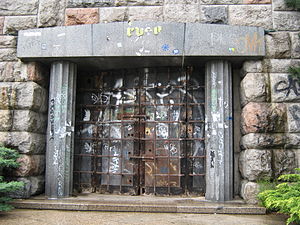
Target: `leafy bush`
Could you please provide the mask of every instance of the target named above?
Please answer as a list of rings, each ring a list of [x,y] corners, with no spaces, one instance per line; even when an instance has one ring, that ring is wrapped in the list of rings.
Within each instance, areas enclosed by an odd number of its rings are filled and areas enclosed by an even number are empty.
[[[266,190],[258,194],[258,198],[262,201],[262,203],[268,210],[275,211],[286,214],[290,215],[287,221],[287,225],[293,222],[300,223],[300,174],[289,174],[285,175],[281,175],[277,180],[284,183],[276,185],[275,189]],[[295,170],[300,171],[299,168]]]
[[[7,194],[14,191],[21,189],[24,185],[23,182],[10,181],[10,182],[5,181],[4,177],[0,176],[0,211],[7,211],[13,208],[12,206],[8,204],[11,199],[12,198],[7,197]],[[16,161],[19,156],[19,155],[15,150],[1,146],[0,147],[0,175],[2,175],[3,174],[3,170],[10,168],[16,168],[19,166],[17,162]]]

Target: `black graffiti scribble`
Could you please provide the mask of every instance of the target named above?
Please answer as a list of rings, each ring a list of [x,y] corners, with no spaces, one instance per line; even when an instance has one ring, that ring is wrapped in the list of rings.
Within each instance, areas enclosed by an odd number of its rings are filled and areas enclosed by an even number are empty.
[[[211,163],[210,167],[213,168],[214,168],[214,165],[215,153],[216,152],[212,151],[210,153]]]
[[[288,75],[288,79],[287,81],[285,80],[280,81],[276,84],[275,85],[274,90],[275,88],[275,92],[286,92],[285,98],[286,97],[290,96],[291,90],[298,96],[300,95],[300,83],[298,79],[296,78],[294,78],[290,75]],[[282,88],[278,88],[281,86],[283,86]]]
[[[53,139],[54,139],[54,122],[55,114],[54,116],[55,112],[55,101],[56,100],[52,99],[50,101],[50,110],[49,108],[50,114],[50,140]]]

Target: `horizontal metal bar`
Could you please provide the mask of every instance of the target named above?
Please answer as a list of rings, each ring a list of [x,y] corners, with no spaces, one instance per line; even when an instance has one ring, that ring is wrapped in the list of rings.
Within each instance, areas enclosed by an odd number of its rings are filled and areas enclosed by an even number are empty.
[[[188,156],[188,158],[206,158],[206,156],[204,155],[202,156]]]
[[[205,174],[189,174],[189,176],[205,176]]]

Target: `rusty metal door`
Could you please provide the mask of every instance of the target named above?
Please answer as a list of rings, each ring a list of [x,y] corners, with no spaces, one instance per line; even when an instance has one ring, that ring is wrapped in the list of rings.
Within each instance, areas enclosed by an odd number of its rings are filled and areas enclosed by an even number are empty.
[[[204,113],[204,72],[199,69],[194,71],[191,66],[182,72],[182,68],[173,67],[169,68],[152,68],[130,69],[79,75],[77,96],[76,127],[74,170],[74,184],[76,189],[85,192],[117,192],[133,194],[165,194],[204,193],[205,183]]]

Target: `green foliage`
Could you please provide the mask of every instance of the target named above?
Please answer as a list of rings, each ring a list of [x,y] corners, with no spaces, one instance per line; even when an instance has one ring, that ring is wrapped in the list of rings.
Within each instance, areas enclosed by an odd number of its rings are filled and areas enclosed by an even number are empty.
[[[14,191],[21,189],[24,185],[23,182],[10,181],[10,182],[5,181],[4,177],[0,175],[0,211],[7,211],[12,209],[13,207],[7,203],[11,202],[11,198],[7,197],[7,194]],[[19,156],[18,152],[12,149],[1,146],[0,147],[0,174],[2,173],[4,169],[11,168],[16,168],[19,166],[17,162],[16,161]]]
[[[289,7],[296,8],[294,9],[300,10],[300,0],[285,0],[286,3],[288,7]]]
[[[266,208],[272,211],[277,211],[285,214],[289,214],[290,216],[287,221],[287,225],[288,224],[293,222],[300,223],[300,174],[288,174],[282,175],[278,178],[278,181],[286,181],[277,185],[274,189],[265,190],[258,194],[258,197]]]
[[[276,182],[273,182],[268,179],[262,179],[264,180],[260,180],[257,182],[259,185],[259,192],[262,192],[267,190],[271,190],[275,189],[275,188],[277,184]]]
[[[289,73],[292,77],[297,79],[300,80],[300,67],[289,67],[288,71]]]

